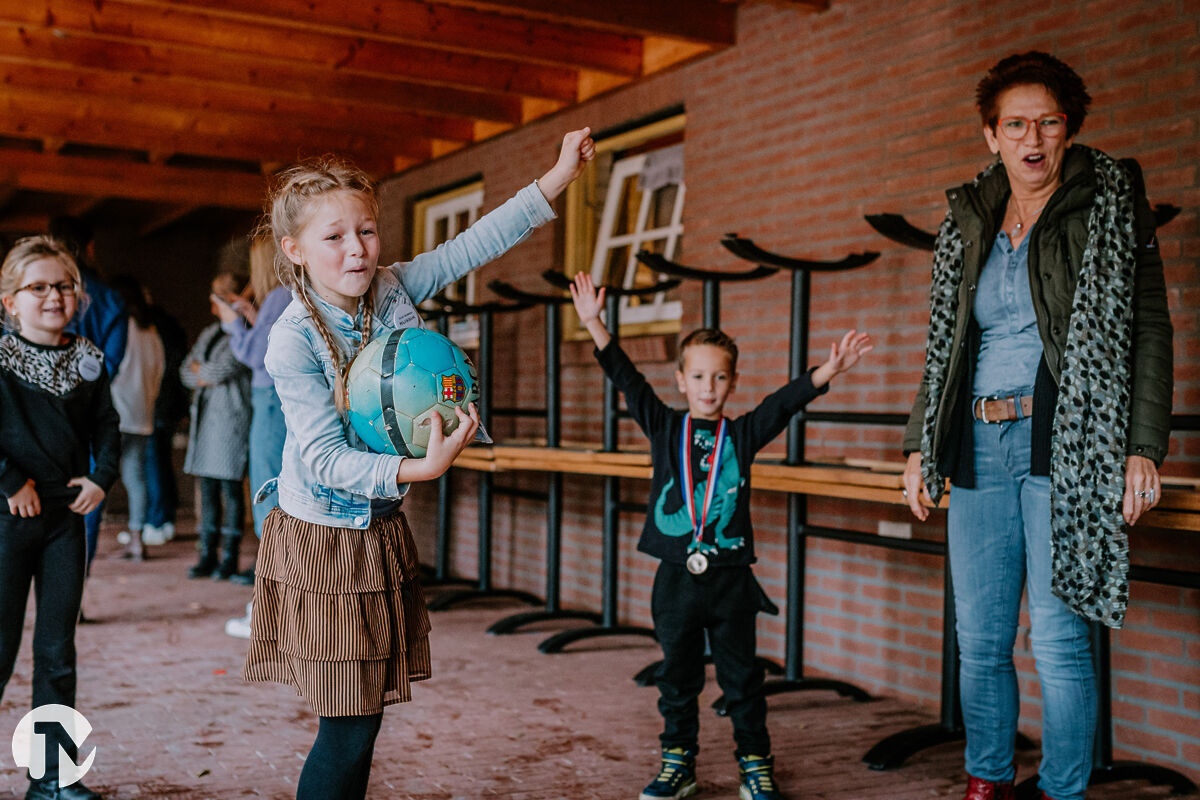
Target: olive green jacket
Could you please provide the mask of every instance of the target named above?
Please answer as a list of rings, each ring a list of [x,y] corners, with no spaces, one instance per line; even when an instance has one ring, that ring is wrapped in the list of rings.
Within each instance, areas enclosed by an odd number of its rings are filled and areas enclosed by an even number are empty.
[[[1173,385],[1172,327],[1167,307],[1162,260],[1159,253],[1153,213],[1146,199],[1140,169],[1131,158],[1120,162],[1130,171],[1135,188],[1136,267],[1130,373],[1133,380],[1127,454],[1147,456],[1160,465],[1168,449]],[[1080,148],[1069,149],[1064,160],[1062,185],[1054,192],[1031,232],[1028,263],[1032,299],[1046,362],[1056,383],[1060,378],[1077,277],[1087,240],[1088,222],[1096,183],[1091,160]],[[932,441],[934,454],[943,453],[958,392],[962,391],[968,365],[967,331],[974,307],[977,282],[1001,224],[1010,190],[1005,170],[1001,166],[977,186],[968,184],[947,191],[949,206],[963,238],[963,276],[958,295],[958,309],[946,388],[937,411]],[[928,397],[924,377],[907,424],[903,445],[906,454],[921,449],[922,429]]]

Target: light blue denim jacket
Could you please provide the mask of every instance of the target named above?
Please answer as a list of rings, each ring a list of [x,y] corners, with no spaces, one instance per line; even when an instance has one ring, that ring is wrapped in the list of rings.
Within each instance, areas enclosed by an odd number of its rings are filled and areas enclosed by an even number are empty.
[[[371,522],[371,498],[402,498],[409,486],[397,484],[396,474],[403,457],[368,452],[333,402],[335,375],[328,349],[303,303],[294,298],[272,328],[264,362],[279,395],[287,427],[281,473],[278,479],[279,505],[289,515],[312,523],[335,527],[365,529]],[[380,268],[374,281],[375,303],[371,334],[375,339],[398,329],[425,326],[415,306],[476,268],[500,256],[555,216],[535,181],[452,240],[414,258],[413,262]],[[343,348],[344,360],[358,345],[362,307],[355,318],[314,295],[315,303]]]

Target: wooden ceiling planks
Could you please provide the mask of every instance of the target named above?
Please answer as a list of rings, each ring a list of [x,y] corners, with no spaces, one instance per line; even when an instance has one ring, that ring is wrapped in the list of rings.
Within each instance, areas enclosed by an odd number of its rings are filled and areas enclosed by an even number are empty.
[[[146,218],[143,230],[156,230],[197,207],[259,208],[268,171],[297,158],[333,151],[348,156],[377,176],[451,152],[659,70],[735,43],[737,4],[713,0],[369,0],[0,0],[0,190],[23,190],[0,206],[0,230],[11,231],[16,221],[44,216],[21,209],[21,199],[33,191],[88,198],[91,209],[106,197],[161,204]]]

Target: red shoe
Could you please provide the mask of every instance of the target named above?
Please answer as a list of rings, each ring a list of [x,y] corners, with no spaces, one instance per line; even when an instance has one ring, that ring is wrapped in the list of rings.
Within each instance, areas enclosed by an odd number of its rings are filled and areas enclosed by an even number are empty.
[[[996,782],[988,781],[968,775],[968,783],[967,792],[963,800],[1015,800],[1014,781]]]

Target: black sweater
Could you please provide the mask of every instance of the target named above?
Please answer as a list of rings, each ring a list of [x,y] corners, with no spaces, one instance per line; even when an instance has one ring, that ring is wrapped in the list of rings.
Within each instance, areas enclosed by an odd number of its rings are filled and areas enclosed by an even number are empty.
[[[41,502],[72,502],[80,488],[66,486],[75,477],[87,477],[107,493],[117,477],[120,452],[119,418],[111,402],[108,373],[103,366],[103,354],[93,343],[83,337],[74,337],[66,344],[58,346],[37,345],[15,334],[0,335],[0,494],[10,498],[32,478]],[[6,502],[0,505],[0,513],[9,514]],[[88,460],[94,454],[94,469]]]
[[[605,372],[624,395],[629,412],[650,439],[653,471],[647,517],[637,549],[669,563],[684,564],[694,531],[681,493],[680,442],[685,412],[670,408],[661,401],[616,341],[595,354]],[[764,399],[755,409],[727,424],[724,451],[716,488],[702,540],[706,550],[716,547],[708,556],[710,566],[736,566],[754,563],[753,534],[749,511],[750,467],[756,454],[785,428],[792,416],[829,387],[813,388],[810,372],[794,380]],[[698,497],[695,504],[696,515],[701,515],[709,459],[714,443],[717,421],[694,420],[691,447],[693,480]]]

